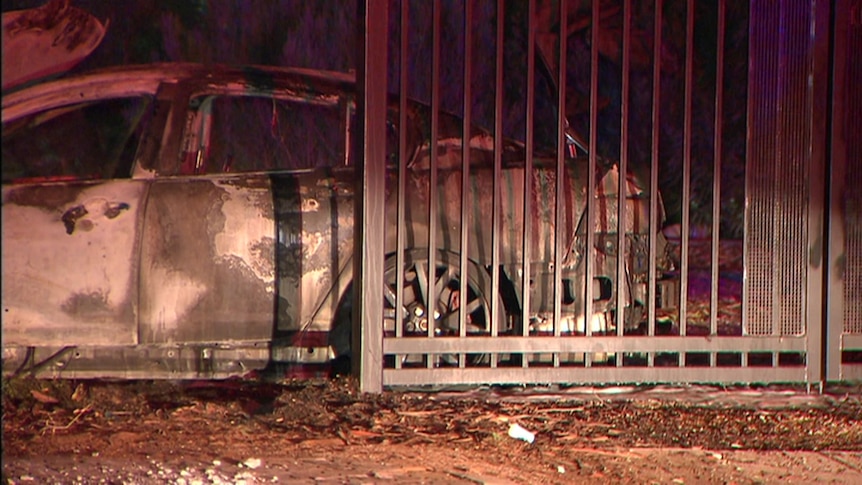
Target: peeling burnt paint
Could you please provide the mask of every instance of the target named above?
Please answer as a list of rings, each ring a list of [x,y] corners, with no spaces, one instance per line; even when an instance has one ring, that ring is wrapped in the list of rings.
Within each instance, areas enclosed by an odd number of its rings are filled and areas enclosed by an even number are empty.
[[[220,212],[223,202],[224,191],[208,180],[182,183],[154,184],[148,208],[159,216],[156,226],[147,224],[148,235],[158,230],[156,234],[161,235],[159,260],[168,266],[174,268],[182,268],[198,260],[213,255],[209,247],[204,255],[198,252],[198,245],[190,243],[220,231],[223,226],[224,219]],[[200,217],[189,217],[194,214]]]
[[[130,209],[130,204],[123,202],[109,202],[102,198],[93,200],[89,200],[84,204],[77,205],[66,210],[63,214],[61,218],[67,234],[72,235],[76,228],[79,221],[81,222],[80,230],[89,231],[93,229],[95,223],[91,220],[83,219],[98,209],[106,219],[116,219],[122,212]],[[98,217],[98,214],[93,214],[93,217]]]
[[[13,204],[21,206],[39,208],[51,212],[62,211],[62,208],[75,202],[82,191],[101,185],[97,183],[77,183],[75,184],[55,184],[31,185],[9,188],[4,190],[3,204]]]
[[[234,178],[219,179],[219,185],[224,187],[243,191],[245,197],[259,209],[259,215],[262,217],[270,217],[273,209],[273,199],[270,192],[271,184],[269,180],[265,177],[238,177]]]
[[[76,206],[66,211],[62,218],[67,234],[71,235],[78,226],[76,225],[80,219],[80,229],[84,231],[89,231],[94,228],[99,218],[103,217],[108,220],[116,219],[123,212],[129,210],[131,206],[127,203],[123,202],[110,202],[102,197],[88,200],[82,205]]]
[[[188,342],[259,339],[271,338],[274,320],[275,294],[274,234],[275,226],[271,202],[269,211],[264,211],[262,194],[270,194],[267,185],[248,176],[228,179],[173,179],[154,183],[147,212],[142,257],[141,339],[146,342]]]
[[[122,211],[126,211],[131,207],[126,203],[122,202],[115,204],[110,204],[106,209],[104,215],[109,219],[113,219],[119,216]]]
[[[311,325],[315,329],[328,330],[332,323],[331,316],[336,309],[341,284],[337,277],[352,256],[353,218],[351,171],[316,171],[318,172],[277,175],[271,177],[277,227],[277,267],[278,275],[277,328],[281,331],[294,331]]]
[[[115,180],[110,182],[61,184],[49,183],[4,187],[3,222],[3,301],[4,315],[3,342],[25,345],[39,344],[92,345],[134,344],[137,333],[138,272],[138,245],[141,223],[139,209],[146,198],[149,181]]]
[[[74,232],[76,223],[77,221],[88,214],[88,212],[84,206],[79,205],[71,208],[66,211],[61,218],[65,227],[66,233],[70,235]]]
[[[90,318],[102,316],[111,315],[112,311],[108,302],[108,295],[101,291],[93,291],[86,293],[74,293],[60,306],[63,311],[71,316],[78,318]]]
[[[267,237],[254,242],[250,246],[250,252],[254,255],[254,259],[248,263],[260,273],[273,271],[272,262],[275,261],[276,243],[275,238]]]

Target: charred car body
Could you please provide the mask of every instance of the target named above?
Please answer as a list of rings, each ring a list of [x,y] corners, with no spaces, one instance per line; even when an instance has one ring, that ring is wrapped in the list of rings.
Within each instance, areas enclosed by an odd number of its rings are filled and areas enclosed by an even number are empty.
[[[3,373],[28,371],[41,376],[147,378],[218,378],[247,374],[276,363],[324,364],[349,352],[349,297],[352,274],[355,171],[350,150],[354,111],[354,81],[351,75],[284,68],[228,68],[182,64],[164,64],[110,69],[29,87],[3,96],[2,321]],[[397,153],[398,130],[407,130],[406,259],[403,275],[395,276],[393,258],[387,259],[385,295],[399,283],[405,285],[403,333],[425,333],[432,313],[438,333],[446,333],[457,305],[466,304],[470,335],[489,333],[491,241],[481,214],[490,214],[492,185],[499,182],[503,190],[500,271],[501,335],[522,331],[520,279],[525,192],[532,198],[530,330],[547,331],[553,311],[554,157],[537,155],[533,170],[525,178],[523,145],[512,141],[503,143],[503,181],[492,178],[493,136],[478,128],[473,129],[470,164],[472,219],[461,223],[461,121],[441,113],[438,140],[437,271],[437,308],[426,312],[419,283],[428,277],[422,258],[427,258],[430,143],[427,106],[411,102],[407,126],[398,126],[397,103],[390,110],[391,153]],[[613,331],[613,319],[599,317],[615,310],[617,189],[619,173],[612,162],[598,168],[594,314],[584,319],[582,302],[587,160],[568,157],[565,171],[562,333],[584,333],[587,319],[593,332]],[[637,326],[646,295],[649,200],[636,180],[627,175],[626,326]],[[459,234],[470,230],[468,296],[459,299]],[[389,156],[387,224],[395,224],[398,159]],[[386,255],[395,254],[395,230],[386,233]],[[394,312],[384,311],[385,330],[395,329]],[[669,269],[669,260],[660,258],[658,272]]]

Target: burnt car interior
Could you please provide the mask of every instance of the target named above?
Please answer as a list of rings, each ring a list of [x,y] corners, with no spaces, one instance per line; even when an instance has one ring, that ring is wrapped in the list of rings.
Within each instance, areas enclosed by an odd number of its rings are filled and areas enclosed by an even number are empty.
[[[127,178],[131,176],[132,165],[139,142],[152,111],[152,97],[142,96],[100,100],[55,108],[49,111],[36,113],[3,125],[2,139],[3,183],[19,183],[43,180],[73,180]]]
[[[338,105],[307,103],[279,99],[275,97],[202,95],[193,97],[189,104],[196,116],[190,116],[200,134],[201,144],[205,146],[205,152],[197,162],[193,173],[232,173],[330,168],[347,165],[343,117]]]

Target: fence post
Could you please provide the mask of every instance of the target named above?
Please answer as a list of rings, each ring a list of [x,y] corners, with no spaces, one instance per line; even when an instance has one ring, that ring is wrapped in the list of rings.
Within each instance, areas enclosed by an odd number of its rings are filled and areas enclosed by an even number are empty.
[[[828,274],[826,269],[829,259],[828,234],[829,203],[826,196],[829,170],[827,157],[828,125],[828,84],[831,78],[829,70],[829,58],[831,29],[830,24],[830,1],[819,0],[812,5],[812,25],[811,106],[810,159],[809,211],[809,287],[807,304],[809,325],[808,334],[809,354],[807,358],[808,372],[808,382],[823,382],[826,378],[825,336],[828,330],[824,306],[824,281]]]
[[[357,129],[355,149],[357,177],[354,235],[354,302],[352,342],[352,372],[359,382],[361,392],[382,392],[383,372],[383,281],[386,131],[388,0],[359,0],[358,8],[357,100]]]

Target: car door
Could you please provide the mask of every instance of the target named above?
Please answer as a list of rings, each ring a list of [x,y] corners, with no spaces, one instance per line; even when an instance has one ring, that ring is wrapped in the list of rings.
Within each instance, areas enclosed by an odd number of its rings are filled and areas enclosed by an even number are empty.
[[[2,147],[3,166],[2,213],[2,297],[4,346],[71,346],[129,345],[137,343],[138,253],[144,205],[149,187],[147,180],[130,180],[131,165],[152,110],[152,96],[139,95],[105,99],[90,99],[31,112],[9,119],[4,115]]]
[[[349,184],[327,170],[346,163],[343,118],[337,101],[318,103],[312,98],[280,98],[278,93],[254,95],[232,86],[207,85],[190,93],[175,176],[155,179],[150,190],[141,258],[141,334],[143,343],[261,341],[261,345],[280,335],[308,330],[313,321],[327,320],[318,330],[328,330],[335,308],[323,302],[334,287],[352,249],[352,206],[338,190]]]

